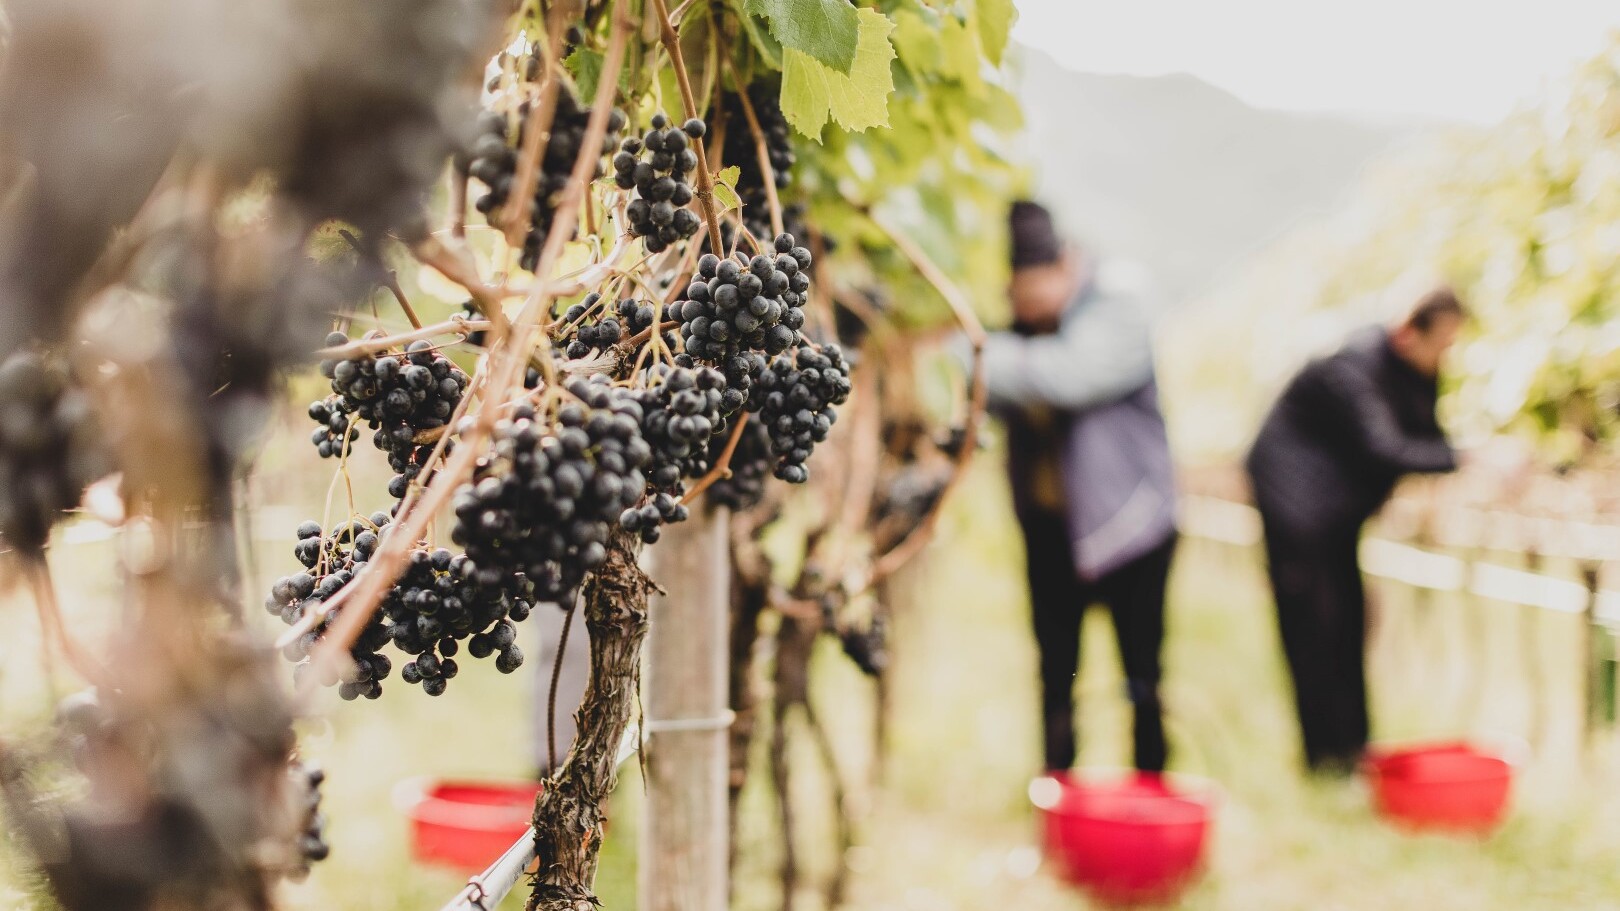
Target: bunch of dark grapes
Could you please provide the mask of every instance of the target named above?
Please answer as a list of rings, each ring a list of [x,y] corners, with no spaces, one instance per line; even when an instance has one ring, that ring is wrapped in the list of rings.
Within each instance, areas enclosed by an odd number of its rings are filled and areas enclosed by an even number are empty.
[[[647,481],[643,470],[653,456],[641,434],[643,407],[625,390],[613,386],[605,376],[595,374],[589,380],[574,376],[563,385],[572,398],[556,408],[554,432],[548,432],[527,403],[515,409],[512,418],[497,425],[494,450],[479,463],[473,479],[458,492],[453,540],[465,548],[479,582],[494,585],[513,572],[522,572],[533,583],[536,600],[571,604],[585,575],[604,561],[609,532],[624,510],[642,499]]]
[[[745,403],[754,377],[764,369],[764,359],[758,354],[773,355],[786,351],[799,340],[799,330],[804,324],[803,306],[809,286],[810,251],[795,244],[792,235],[783,234],[774,239],[775,258],[761,253],[750,259],[741,253],[725,260],[708,253],[699,258],[697,275],[686,290],[685,299],[670,303],[665,317],[679,321],[685,350],[694,360],[721,366],[728,386],[722,413],[731,414]]]
[[[311,435],[311,441],[321,458],[341,457],[346,451],[352,451],[352,444],[359,439],[359,430],[346,409],[347,403],[342,396],[334,395],[311,403],[308,409],[308,415],[318,425]]]
[[[829,344],[820,349],[802,346],[774,358],[752,385],[748,409],[769,432],[771,451],[776,460],[774,476],[790,483],[802,483],[808,479],[807,462],[816,443],[824,441],[837,416],[834,406],[846,401],[851,389],[849,367],[837,345]]]
[[[320,371],[330,379],[334,395],[310,405],[309,416],[321,424],[311,438],[322,457],[338,455],[358,435],[357,423],[363,420],[374,430],[373,445],[388,454],[392,468],[405,477],[394,484],[400,487],[416,475],[411,466],[420,464],[425,453],[419,453],[418,434],[444,427],[459,404],[469,382],[468,374],[423,339],[411,343],[403,354],[362,355],[347,359],[322,361]],[[336,331],[326,338],[328,347],[348,343],[347,336]]]
[[[724,477],[714,482],[705,493],[705,497],[712,503],[737,511],[748,510],[760,502],[775,459],[772,451],[770,432],[759,419],[750,419],[740,430],[740,438],[729,463],[730,477]],[[727,442],[725,437],[717,436],[711,439],[709,455],[711,464],[718,459]]]
[[[358,517],[338,525],[325,535],[318,522],[306,521],[297,528],[294,554],[306,570],[276,579],[264,604],[267,611],[290,625],[298,623],[307,613],[332,597],[360,572],[379,546],[380,534],[391,520],[387,513],[378,512],[367,518]],[[382,681],[389,676],[393,664],[381,651],[392,639],[382,614],[374,615],[350,649],[354,667],[340,680],[336,678],[319,681],[325,685],[339,684],[339,695],[346,700],[380,697]],[[287,647],[284,654],[291,660],[303,662],[341,607]],[[307,672],[307,662],[294,669],[297,676]]]
[[[661,112],[652,118],[651,129],[640,138],[627,137],[614,157],[615,181],[620,189],[635,191],[626,208],[631,234],[644,238],[647,253],[659,253],[680,240],[690,238],[698,229],[701,220],[688,206],[694,195],[687,175],[697,167],[698,158],[690,146],[701,139],[706,132],[704,122],[694,117],[676,129]]]
[[[627,299],[619,302],[611,315],[606,315],[594,322],[584,322],[600,300],[600,294],[592,291],[580,302],[568,308],[561,319],[565,330],[569,326],[576,326],[574,338],[568,342],[564,352],[569,359],[587,358],[593,351],[605,350],[650,328],[656,320],[657,310],[653,303]]]
[[[967,429],[965,425],[950,428],[935,441],[937,448],[947,456],[953,459],[960,455],[967,441]],[[976,440],[976,448],[984,448],[985,442],[982,437]]]
[[[338,683],[339,695],[346,700],[380,697],[382,681],[392,673],[392,661],[380,651],[390,643],[413,659],[401,668],[401,678],[436,697],[459,671],[454,659],[461,641],[471,638],[470,651],[479,658],[490,653],[477,645],[480,640],[500,641],[497,667],[508,674],[522,664],[522,655],[515,645],[515,626],[531,614],[535,589],[521,573],[508,573],[492,580],[480,573],[468,558],[445,549],[417,548],[411,552],[405,571],[387,592],[378,610],[351,651],[355,666],[340,678],[321,682]],[[380,512],[367,519],[353,519],[324,536],[318,523],[310,521],[299,526],[295,554],[307,569],[275,581],[265,609],[293,625],[357,576],[378,548],[380,535],[390,516]],[[324,633],[329,617],[287,648],[287,658],[302,661]]]
[[[388,620],[392,642],[403,652],[416,657],[401,668],[401,678],[410,684],[420,683],[427,695],[440,696],[459,671],[454,656],[459,652],[459,642],[470,637],[493,634],[506,637],[501,630],[527,618],[532,610],[533,588],[522,574],[511,574],[491,585],[478,579],[468,558],[445,549],[420,548],[412,551],[405,571],[390,590],[380,609]],[[497,661],[497,667],[508,674],[522,664],[522,653],[511,644]]]
[[[791,235],[782,234],[775,241],[776,257],[759,254],[750,259],[739,252],[733,259],[722,259],[707,253],[698,260],[699,273],[687,289],[678,317],[686,351],[702,362],[721,363],[740,350],[762,350],[772,355],[785,351],[796,342],[804,320],[802,307],[810,281],[805,271],[812,261],[808,249],[796,245]]]
[[[551,227],[559,196],[566,187],[576,159],[580,153],[591,112],[565,90],[558,92],[555,111],[546,147],[540,158],[529,230],[525,238],[520,262],[523,268],[533,270],[537,265],[541,247]],[[520,151],[523,147],[530,102],[525,101],[517,108],[517,129],[510,130],[506,114],[488,110],[479,117],[478,136],[472,146],[467,173],[487,186],[489,191],[476,200],[475,207],[488,218],[508,201],[515,181]],[[618,135],[627,122],[621,111],[613,110],[599,156],[610,155],[618,144]],[[604,175],[600,156],[596,162],[593,179]]]
[[[0,534],[13,548],[32,553],[43,547],[58,514],[77,505],[86,486],[106,473],[105,450],[99,446],[97,427],[87,394],[75,384],[63,362],[29,349],[12,353],[0,366]]]
[[[872,525],[878,526],[891,521],[911,526],[929,514],[942,496],[951,472],[949,465],[914,463],[900,467],[885,481],[872,507]]]
[[[772,228],[763,172],[759,165],[753,134],[737,96],[727,92],[725,99],[729,127],[725,136],[724,161],[740,168],[737,186],[745,226],[756,238],[770,236]],[[763,134],[778,194],[792,184],[792,170],[796,160],[791,141],[791,128],[782,112],[779,101],[780,92],[775,86],[761,82],[749,86],[748,97]],[[784,209],[784,221],[788,218],[789,212]]]
[[[503,673],[511,673],[521,666],[524,657],[516,643],[516,627],[508,621],[497,624],[487,631],[473,635],[468,641],[468,652],[475,658],[482,659],[496,653],[495,667]]]
[[[870,309],[865,314],[859,313],[847,306],[842,297],[833,299],[834,337],[854,350],[862,349],[871,331],[871,324],[867,321],[872,317],[883,317],[889,314],[892,308],[886,293],[879,287],[863,287],[855,290],[854,296],[870,305]],[[830,238],[823,236],[823,246],[830,246]]]
[[[295,747],[294,706],[275,681],[277,661],[247,629],[196,629],[184,673],[157,698],[140,698],[126,682],[70,696],[58,706],[59,741],[72,749],[81,775],[64,775],[51,753],[6,757],[4,772],[8,818],[7,847],[30,846],[62,900],[49,905],[77,911],[193,907],[263,908],[276,878],[297,873],[308,853],[320,855],[315,844],[299,844],[309,829],[308,779],[289,775],[289,759]]]
[[[874,615],[865,628],[851,627],[839,628],[838,634],[844,653],[867,676],[879,676],[888,664],[886,624],[881,615]]]
[[[539,57],[532,54],[520,55],[504,50],[495,55],[494,61],[496,72],[492,73],[485,83],[485,91],[492,94],[499,92],[502,88],[502,83],[509,73],[515,75],[521,72],[521,79],[533,83],[539,78],[541,71],[541,62]],[[573,35],[574,27],[570,27],[569,46],[578,45]]]
[[[295,760],[289,765],[288,774],[294,798],[298,803],[294,810],[300,813],[301,827],[297,835],[295,858],[290,878],[298,882],[306,878],[312,865],[327,858],[331,851],[325,836],[325,816],[320,812],[321,798],[321,786],[325,779],[325,772],[315,764]]]
[[[709,367],[688,368],[659,365],[650,370],[648,385],[632,393],[644,410],[640,433],[652,451],[646,474],[653,495],[644,506],[627,508],[618,519],[625,530],[639,533],[646,544],[657,541],[664,523],[685,521],[689,510],[676,499],[685,493],[684,481],[705,474],[710,468],[710,442],[726,425],[720,411],[726,379],[719,371]]]

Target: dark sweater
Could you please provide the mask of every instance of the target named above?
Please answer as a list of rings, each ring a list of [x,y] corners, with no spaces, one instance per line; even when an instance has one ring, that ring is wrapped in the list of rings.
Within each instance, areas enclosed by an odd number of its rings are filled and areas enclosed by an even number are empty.
[[[1405,474],[1446,472],[1455,468],[1455,456],[1436,420],[1437,381],[1418,373],[1394,352],[1385,328],[1371,327],[1357,332],[1337,353],[1309,362],[1288,385],[1264,422],[1247,460],[1256,502],[1268,523],[1300,533],[1332,533],[1356,529],[1385,502],[1399,478]]]

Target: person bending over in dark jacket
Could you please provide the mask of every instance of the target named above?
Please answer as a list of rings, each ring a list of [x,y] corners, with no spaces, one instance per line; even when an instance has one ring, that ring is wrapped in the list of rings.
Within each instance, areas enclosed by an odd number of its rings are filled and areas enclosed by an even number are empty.
[[[1385,503],[1398,479],[1407,474],[1450,472],[1457,458],[1436,420],[1437,379],[1443,359],[1463,324],[1466,312],[1452,290],[1441,288],[1423,297],[1406,317],[1391,327],[1369,327],[1354,334],[1339,351],[1309,363],[1292,379],[1268,415],[1245,461],[1262,524],[1281,637],[1293,681],[1306,762],[1312,770],[1340,774],[1353,770],[1368,742],[1369,728],[1364,672],[1365,601],[1357,547],[1363,523]]]
[[[1008,437],[1008,468],[1016,514],[1023,531],[1034,628],[1040,655],[1045,766],[1050,772],[1070,769],[1076,759],[1073,692],[1079,662],[1081,620],[1089,604],[1102,601],[1111,612],[1134,711],[1134,761],[1139,770],[1162,771],[1168,758],[1159,697],[1166,583],[1176,539],[1171,461],[1155,386],[1148,311],[1117,270],[1098,269],[1061,243],[1046,209],[1021,201],[1011,209],[1011,298],[1015,329],[989,335],[984,354],[989,407],[1006,421]]]

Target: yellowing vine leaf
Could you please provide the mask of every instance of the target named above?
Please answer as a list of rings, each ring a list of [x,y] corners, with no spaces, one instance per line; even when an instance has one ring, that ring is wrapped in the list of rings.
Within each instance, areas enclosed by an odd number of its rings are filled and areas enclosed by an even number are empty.
[[[718,215],[735,208],[741,208],[741,201],[735,189],[736,184],[740,176],[740,168],[734,165],[723,169],[715,175],[715,180],[713,190],[714,199],[718,207],[715,213]]]
[[[858,9],[859,35],[853,64],[848,75],[831,69],[805,53],[791,48],[784,48],[781,105],[785,117],[801,133],[818,141],[829,118],[854,133],[888,124],[888,98],[893,90],[891,66],[895,53],[889,39],[895,23],[874,9]]]
[[[1012,0],[975,0],[974,15],[981,44],[986,58],[994,65],[1000,66],[1011,28],[1018,15]]]

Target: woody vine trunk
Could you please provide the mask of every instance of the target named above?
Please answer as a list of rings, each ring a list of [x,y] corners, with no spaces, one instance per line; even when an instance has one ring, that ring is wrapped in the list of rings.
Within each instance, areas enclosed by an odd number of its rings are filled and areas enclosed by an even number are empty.
[[[648,624],[648,596],[657,588],[636,563],[637,536],[617,530],[610,539],[606,561],[587,581],[582,590],[584,617],[590,638],[591,672],[576,718],[578,731],[573,748],[537,799],[532,822],[540,864],[527,906],[528,911],[592,911],[597,905],[593,889],[602,839],[603,807],[617,781],[616,755],[629,723],[639,687],[640,652]]]

